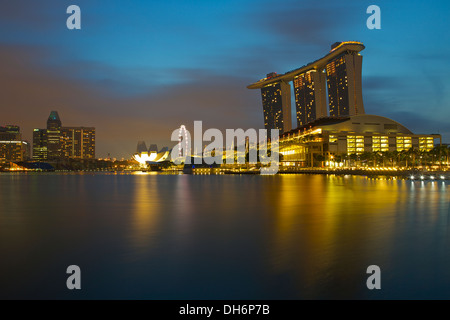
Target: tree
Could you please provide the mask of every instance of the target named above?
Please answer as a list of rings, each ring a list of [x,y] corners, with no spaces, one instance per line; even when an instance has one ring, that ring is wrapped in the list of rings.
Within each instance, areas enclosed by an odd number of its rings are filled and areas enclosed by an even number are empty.
[[[374,153],[372,152],[368,152],[367,151],[363,152],[360,156],[360,160],[361,158],[362,162],[367,162],[367,165],[371,164],[370,163],[374,158]]]
[[[435,146],[430,152],[433,158],[433,162],[437,161],[435,160],[439,161],[439,165],[440,171],[442,168],[442,162],[445,161],[448,163],[448,159],[449,149],[448,147],[443,145],[438,145],[440,146]]]
[[[325,159],[325,157],[321,154],[314,154],[314,156],[313,156],[315,161],[319,162],[323,162]],[[314,167],[314,164],[313,165]]]
[[[352,162],[354,166],[356,160],[357,160],[358,157],[356,153],[352,153],[354,154],[350,154],[348,157],[350,164],[349,162],[349,166],[352,166]]]

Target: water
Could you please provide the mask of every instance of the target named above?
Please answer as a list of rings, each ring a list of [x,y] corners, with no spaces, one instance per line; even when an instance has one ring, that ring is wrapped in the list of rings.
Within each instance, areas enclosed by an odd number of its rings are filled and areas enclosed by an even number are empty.
[[[371,179],[359,176],[291,175],[264,176],[254,175],[196,176],[186,175],[44,174],[0,174],[0,298],[63,299],[368,299],[450,299],[450,198],[448,182]],[[69,291],[66,287],[66,268],[73,263],[81,268],[81,290]],[[378,265],[381,269],[381,290],[368,290],[366,285],[368,265]]]

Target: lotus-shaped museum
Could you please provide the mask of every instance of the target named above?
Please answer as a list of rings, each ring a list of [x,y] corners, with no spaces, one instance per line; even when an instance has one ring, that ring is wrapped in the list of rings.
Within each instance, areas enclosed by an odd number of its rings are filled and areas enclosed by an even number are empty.
[[[152,144],[148,150],[144,141],[138,142],[137,151],[132,157],[138,162],[139,162],[141,166],[145,166],[148,164],[154,164],[162,162],[168,160],[170,153],[167,147],[165,147],[158,151],[157,146],[158,145]]]

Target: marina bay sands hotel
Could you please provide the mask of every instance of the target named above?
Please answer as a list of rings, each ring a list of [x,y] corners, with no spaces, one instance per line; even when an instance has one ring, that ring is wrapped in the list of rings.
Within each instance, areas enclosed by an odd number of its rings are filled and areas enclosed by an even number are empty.
[[[289,82],[293,82],[296,110],[297,126],[299,127],[321,118],[330,117],[345,117],[365,114],[362,96],[361,74],[362,70],[362,56],[358,53],[365,48],[363,43],[352,41],[334,43],[329,53],[321,58],[297,69],[280,74],[274,72],[267,74],[266,78],[260,80],[248,86],[249,89],[261,89],[265,125],[265,129],[279,129],[281,133],[290,131],[292,126],[291,113],[291,86]],[[328,92],[328,104],[327,101],[327,90]]]
[[[321,58],[297,69],[281,74],[273,73],[246,88],[261,90],[265,125],[265,129],[279,129],[281,134],[279,140],[280,165],[284,167],[310,167],[319,166],[342,167],[351,154],[357,156],[367,152],[402,152],[410,150],[431,151],[435,145],[442,144],[441,134],[416,134],[398,122],[382,116],[365,114],[363,102],[361,77],[362,69],[362,57],[359,52],[366,48],[361,42],[348,41],[332,44],[330,52]],[[296,109],[297,127],[292,130],[291,111],[291,82],[293,82]]]

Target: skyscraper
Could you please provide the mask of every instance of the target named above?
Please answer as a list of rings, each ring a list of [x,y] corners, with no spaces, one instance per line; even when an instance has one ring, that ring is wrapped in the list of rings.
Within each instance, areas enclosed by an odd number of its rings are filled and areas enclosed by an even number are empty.
[[[33,132],[33,157],[32,155],[33,160],[41,161],[46,160],[48,159],[47,142],[47,130],[45,129],[34,129]]]
[[[330,52],[321,58],[298,68],[279,75],[274,73],[269,74],[264,78],[248,86],[249,89],[261,89],[264,114],[265,129],[277,128],[284,132],[291,130],[290,116],[291,112],[290,82],[294,81],[294,95],[296,103],[297,126],[305,125],[323,117],[341,117],[364,114],[361,79],[362,65],[362,56],[358,53],[366,47],[360,42],[352,41],[333,43]],[[327,109],[327,100],[326,93],[328,83],[328,99],[329,113]]]
[[[34,129],[33,134],[33,159],[42,161],[42,160],[77,159],[95,159],[95,128],[91,127],[62,127],[61,121],[57,112],[56,111],[52,111],[47,121],[47,129]]]
[[[95,128],[91,127],[62,127],[60,139],[61,143],[61,158],[84,159],[95,159]]]
[[[296,110],[297,126],[301,126],[320,118],[327,116],[326,97],[325,87],[326,77],[324,73],[320,70],[312,70],[294,77],[293,81],[294,85],[294,93],[296,104]]]
[[[26,141],[23,141],[21,135],[19,126],[12,125],[0,126],[0,162],[11,161],[21,161],[27,159],[27,149],[28,145]]]
[[[263,107],[265,128],[269,130],[272,129],[279,129],[281,133],[290,131],[292,127],[291,122],[291,94],[290,85],[283,81],[272,83],[261,88],[262,101]],[[267,74],[268,77],[277,75],[275,73]]]
[[[363,104],[361,82],[362,57],[358,52],[352,51],[347,51],[331,60],[326,66],[328,89],[329,106],[330,116],[335,117],[356,115],[365,113]]]
[[[47,121],[47,143],[48,159],[58,159],[61,155],[61,144],[60,140],[61,128],[61,122],[57,111],[52,111]]]

